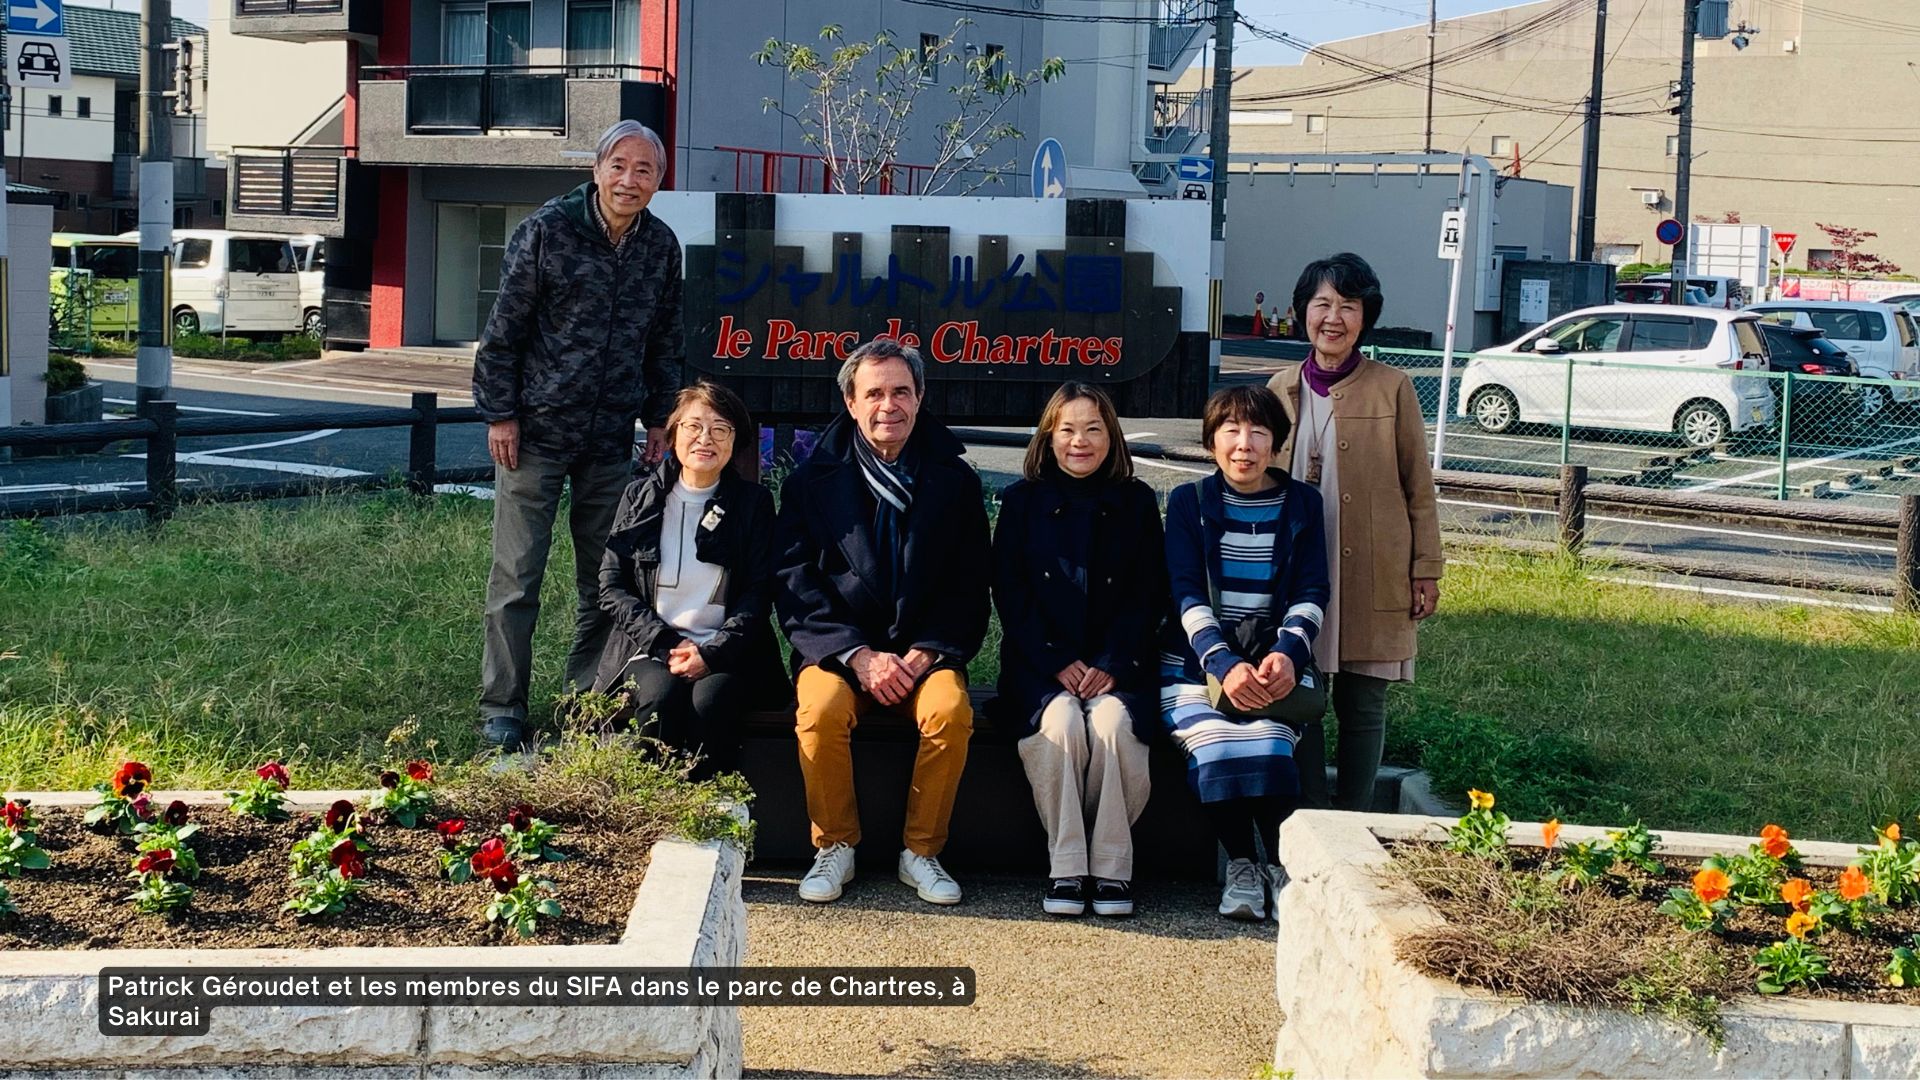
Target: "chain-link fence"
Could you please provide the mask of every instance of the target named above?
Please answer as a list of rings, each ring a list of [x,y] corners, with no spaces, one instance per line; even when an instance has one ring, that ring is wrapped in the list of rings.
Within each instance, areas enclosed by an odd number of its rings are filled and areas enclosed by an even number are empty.
[[[1594,481],[1774,498],[1851,497],[1891,507],[1901,494],[1920,492],[1920,381],[1832,376],[1766,369],[1767,361],[1747,359],[1737,368],[1688,357],[1671,363],[1621,362],[1618,355],[1455,354],[1446,403],[1440,402],[1444,355],[1436,350],[1367,349],[1372,358],[1407,371],[1420,398],[1432,446],[1444,418],[1444,466],[1450,469],[1529,476],[1553,476],[1562,464],[1586,464]]]

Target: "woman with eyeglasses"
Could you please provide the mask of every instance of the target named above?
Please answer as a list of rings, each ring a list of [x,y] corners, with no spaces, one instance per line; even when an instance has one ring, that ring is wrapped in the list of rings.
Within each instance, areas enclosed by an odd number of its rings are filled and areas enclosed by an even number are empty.
[[[703,380],[680,391],[667,425],[673,453],[628,486],[619,505],[600,571],[601,605],[615,620],[594,687],[602,692],[624,693],[640,730],[699,758],[693,776],[703,778],[734,768],[740,743],[734,722],[757,688],[785,685],[769,618],[773,585],[773,500],[769,490],[733,469],[736,447],[755,453],[758,434],[740,397],[723,386]]]

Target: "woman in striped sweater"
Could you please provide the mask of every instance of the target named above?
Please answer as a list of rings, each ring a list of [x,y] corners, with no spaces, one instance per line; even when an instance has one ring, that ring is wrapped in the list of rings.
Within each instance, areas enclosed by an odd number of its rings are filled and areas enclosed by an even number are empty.
[[[1325,708],[1325,689],[1312,665],[1312,648],[1329,594],[1321,498],[1317,492],[1274,465],[1275,448],[1286,438],[1289,424],[1277,397],[1263,386],[1221,389],[1206,404],[1201,438],[1219,466],[1215,474],[1175,489],[1167,504],[1166,551],[1175,618],[1167,623],[1162,658],[1162,719],[1188,757],[1188,782],[1203,804],[1230,859],[1219,911],[1230,918],[1265,918],[1269,890],[1275,880],[1278,822],[1297,802],[1301,782],[1291,754],[1300,729]],[[1263,844],[1267,867],[1257,861]]]

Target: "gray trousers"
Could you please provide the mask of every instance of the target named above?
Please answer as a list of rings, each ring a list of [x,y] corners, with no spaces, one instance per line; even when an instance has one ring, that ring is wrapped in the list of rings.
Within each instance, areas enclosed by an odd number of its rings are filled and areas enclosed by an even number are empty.
[[[598,571],[619,500],[632,476],[632,458],[559,460],[540,456],[521,446],[517,470],[496,465],[492,567],[487,588],[480,711],[483,719],[506,714],[524,722],[527,718],[533,641],[553,530],[563,489],[570,481],[572,494],[568,524],[574,545],[577,601],[574,640],[565,665],[567,690],[591,687],[612,620],[599,606]]]
[[[1017,748],[1034,794],[1036,808],[1048,834],[1050,875],[1056,878],[1085,876],[1130,882],[1134,863],[1131,826],[1143,810],[1151,791],[1147,746],[1133,734],[1131,718],[1121,699],[1108,693],[1085,702],[1064,691],[1051,697],[1041,709],[1038,732],[1019,741]]]
[[[1325,771],[1326,759],[1324,723],[1317,720],[1305,726],[1293,750],[1300,774],[1303,807],[1356,811],[1371,811],[1374,788],[1382,756],[1389,680],[1342,671],[1331,675],[1331,700],[1337,727],[1336,765],[1338,790],[1329,797]]]

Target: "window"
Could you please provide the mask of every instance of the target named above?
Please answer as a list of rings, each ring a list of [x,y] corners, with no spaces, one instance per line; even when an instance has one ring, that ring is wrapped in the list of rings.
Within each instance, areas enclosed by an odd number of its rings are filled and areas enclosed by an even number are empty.
[[[49,95],[47,99],[47,115],[54,117],[63,115],[63,99],[61,95]]]
[[[1841,309],[1780,309],[1767,312],[1768,316],[1779,315],[1781,321],[1791,324],[1796,316],[1804,314],[1813,325],[1835,340],[1858,341],[1862,340],[1879,341],[1887,338],[1887,328],[1879,312]]]
[[[290,244],[285,241],[248,238],[234,238],[229,240],[229,270],[235,273],[286,273],[295,270]]]
[[[204,238],[188,238],[176,241],[174,248],[175,267],[185,269],[203,268],[209,266],[211,253],[211,241]]]
[[[485,64],[487,57],[486,42],[487,34],[485,4],[448,5],[444,10],[442,21],[442,62],[451,65]]]
[[[487,4],[487,38],[486,61],[489,65],[518,66],[527,64],[531,34],[531,2],[499,2]]]
[[[1564,352],[1613,352],[1619,349],[1626,323],[1624,317],[1594,316],[1574,319],[1551,330],[1544,335],[1559,342]]]
[[[91,117],[91,99],[88,97],[78,97],[76,100],[76,115],[83,119]]]
[[[566,36],[566,62],[572,66],[607,65],[603,68],[574,72],[575,76],[598,77],[623,77],[621,68],[638,65],[639,17],[639,0],[573,0],[567,7]]]
[[[1895,323],[1899,330],[1901,345],[1906,348],[1914,345],[1916,340],[1915,333],[1910,316],[1902,311],[1895,311]]]
[[[1665,139],[1665,156],[1670,157],[1677,157],[1679,149],[1679,137],[1676,135],[1668,135]]]
[[[1742,359],[1756,359],[1762,361],[1761,367],[1766,367],[1765,362],[1768,356],[1765,342],[1761,335],[1758,322],[1754,320],[1741,320],[1732,324],[1735,340]]]
[[[212,202],[212,215],[216,218],[224,218],[224,202],[220,199],[214,199]]]
[[[1005,46],[997,44],[986,44],[984,52],[984,56],[987,62],[987,73],[994,80],[1002,79],[1006,74]]]
[[[1633,321],[1631,352],[1687,350],[1704,347],[1712,338],[1714,326],[1711,320],[1683,317],[1660,317],[1638,316]]]
[[[75,265],[79,268],[91,271],[97,279],[135,279],[138,275],[138,247],[129,245],[114,244],[110,245],[77,245],[73,248]]]
[[[1497,158],[1507,158],[1512,156],[1514,151],[1514,141],[1512,136],[1493,136],[1491,143],[1491,155]]]
[[[194,226],[194,211],[192,207],[177,207],[174,214],[174,228],[189,228]]]
[[[1834,270],[1839,268],[1840,254],[1836,249],[1808,249],[1806,256],[1806,265],[1808,270]]]
[[[941,36],[932,34],[921,34],[919,54],[920,58],[920,78],[923,83],[934,83],[938,81],[938,64],[941,41]]]
[[[1307,134],[1320,134],[1326,132],[1327,118],[1324,114],[1307,114],[1305,120]]]
[[[84,192],[78,192],[74,194],[74,208],[79,211],[86,211],[90,209],[90,193]]]

